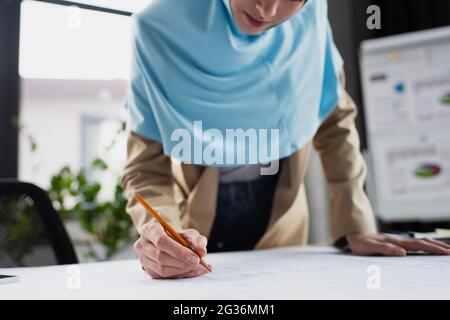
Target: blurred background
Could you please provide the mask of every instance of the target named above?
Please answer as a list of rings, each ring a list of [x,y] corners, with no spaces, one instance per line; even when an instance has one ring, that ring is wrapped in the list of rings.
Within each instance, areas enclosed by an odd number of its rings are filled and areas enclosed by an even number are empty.
[[[134,258],[131,244],[137,235],[124,209],[125,203],[118,181],[126,156],[125,116],[122,104],[127,82],[130,57],[130,15],[146,6],[151,0],[97,0],[75,1],[43,0],[0,0],[0,180],[0,266],[21,266],[112,259]],[[370,173],[367,186],[382,231],[429,231],[450,226],[450,78],[450,1],[444,0],[329,0],[329,15],[336,43],[345,61],[347,88],[359,107],[358,127],[362,140],[362,149],[367,157]],[[307,189],[312,220],[310,243],[321,243],[329,240],[329,198],[318,155],[313,154],[307,178]],[[380,24],[376,29],[367,27],[369,18]],[[46,191],[43,195],[34,189],[34,185]],[[56,215],[60,219],[51,219],[48,215]]]

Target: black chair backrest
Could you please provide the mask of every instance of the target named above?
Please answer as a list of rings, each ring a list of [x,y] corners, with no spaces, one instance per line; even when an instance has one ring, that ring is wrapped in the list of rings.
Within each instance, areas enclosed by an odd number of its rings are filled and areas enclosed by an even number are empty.
[[[0,267],[23,267],[78,263],[74,249],[61,220],[46,192],[38,187],[32,184],[9,179],[0,179]]]

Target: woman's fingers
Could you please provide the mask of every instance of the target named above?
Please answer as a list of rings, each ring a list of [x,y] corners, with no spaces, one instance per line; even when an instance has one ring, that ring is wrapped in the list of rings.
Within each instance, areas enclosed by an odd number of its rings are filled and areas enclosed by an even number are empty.
[[[440,255],[450,255],[450,245],[433,239],[427,239],[401,238],[382,234],[372,235],[363,235],[354,234],[346,236],[352,252],[357,255],[370,255],[379,254],[387,256],[405,256],[408,251],[421,251],[429,254]]]
[[[194,249],[198,255],[202,258],[203,262],[207,264],[207,265],[210,270],[214,267],[205,261],[204,257],[206,256],[207,252],[207,244],[208,242],[206,237],[201,235],[197,230],[192,229],[188,229],[179,234],[187,240],[194,248]],[[203,269],[205,269],[204,266]]]
[[[386,256],[406,256],[407,253],[405,249],[397,245],[390,243],[374,240],[374,241],[370,243],[370,245],[373,249],[375,252],[375,254],[378,254]]]
[[[162,226],[158,224],[153,224],[145,230],[147,239],[156,247],[160,250],[167,253],[173,257],[186,263],[199,263],[199,257],[193,252],[189,249],[183,246],[177,242],[168,235],[167,234]]]
[[[438,244],[422,239],[405,239],[388,236],[386,236],[385,240],[391,243],[410,251],[422,251],[426,253],[437,255],[450,255],[450,250],[448,249],[440,243]]]
[[[208,273],[208,271],[202,266],[198,267],[195,267],[197,268],[184,274],[179,275],[174,277],[174,279],[178,279],[189,278],[199,277],[204,275]]]
[[[423,240],[443,247],[450,250],[450,245],[441,241],[436,240],[428,238],[424,238]]]
[[[203,275],[207,272],[203,267],[199,265],[193,266],[189,269],[182,269],[175,267],[170,266],[162,265],[155,261],[149,258],[141,256],[139,260],[145,271],[154,279],[176,279],[196,277]]]
[[[193,245],[196,250],[197,253],[202,257],[206,256],[207,252],[207,238],[203,236],[196,230],[192,229],[188,229],[180,233],[180,235],[184,237],[191,245]]]
[[[188,263],[175,258],[167,253],[159,249],[150,242],[148,241],[141,246],[135,249],[139,254],[151,259],[163,265],[171,266],[172,267],[176,267],[185,270],[189,270],[193,268],[197,263]]]
[[[161,276],[151,270],[146,268],[143,266],[145,272],[153,279],[161,279]]]
[[[373,255],[394,256],[406,256],[406,250],[394,244],[380,241],[373,239],[364,239],[358,244],[357,244],[356,248],[352,248],[353,253],[357,255]]]
[[[161,278],[162,278],[166,279],[175,277],[191,271],[196,270],[197,266],[192,266],[188,269],[169,266],[158,263],[158,262],[144,256],[141,256],[140,259],[141,264],[143,265],[145,270],[150,270],[155,273]]]

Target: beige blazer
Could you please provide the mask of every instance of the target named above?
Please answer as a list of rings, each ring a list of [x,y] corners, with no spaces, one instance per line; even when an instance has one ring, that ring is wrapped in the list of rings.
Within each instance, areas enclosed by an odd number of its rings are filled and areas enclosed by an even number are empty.
[[[364,234],[377,233],[371,206],[363,188],[366,176],[366,166],[360,151],[359,136],[355,126],[357,111],[356,106],[346,91],[344,77],[342,72],[342,97],[337,107],[321,126],[313,139],[300,150],[286,159],[282,166],[274,199],[270,222],[267,231],[257,245],[256,249],[276,247],[306,245],[308,240],[309,216],[304,181],[312,147],[319,153],[331,194],[331,220],[332,240],[336,241],[346,235],[358,232]],[[180,163],[164,154],[161,144],[130,131],[128,139],[128,160],[121,181],[128,201],[127,210],[138,230],[151,219],[143,208],[133,200],[133,195],[138,192],[145,198],[178,230],[193,228],[208,237],[215,217],[219,177],[219,169],[214,167],[205,167]]]

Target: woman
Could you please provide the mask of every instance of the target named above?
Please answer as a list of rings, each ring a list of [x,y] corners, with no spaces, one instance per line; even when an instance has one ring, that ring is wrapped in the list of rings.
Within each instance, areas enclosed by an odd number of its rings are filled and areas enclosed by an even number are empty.
[[[326,0],[153,0],[151,4],[134,18],[133,59],[132,76],[126,102],[129,117],[128,161],[123,176],[122,183],[129,200],[127,210],[141,234],[135,246],[143,267],[152,278],[179,278],[200,276],[207,271],[199,264],[198,257],[168,236],[159,224],[151,220],[143,208],[134,202],[133,195],[140,192],[204,257],[209,252],[257,249],[307,244],[308,235],[308,211],[303,181],[311,147],[319,151],[331,192],[332,208],[331,224],[334,244],[341,248],[348,247],[354,254],[404,256],[408,250],[421,250],[436,254],[450,254],[449,246],[429,240],[403,240],[377,234],[371,207],[363,189],[366,172],[365,164],[359,150],[359,138],[354,123],[357,109],[345,89],[341,58],[334,45],[327,17]],[[245,133],[244,140],[221,141],[233,129]],[[274,133],[266,144],[254,144],[252,139],[270,131]],[[246,154],[244,162],[235,160],[235,154]],[[271,149],[270,155],[260,151]]]

